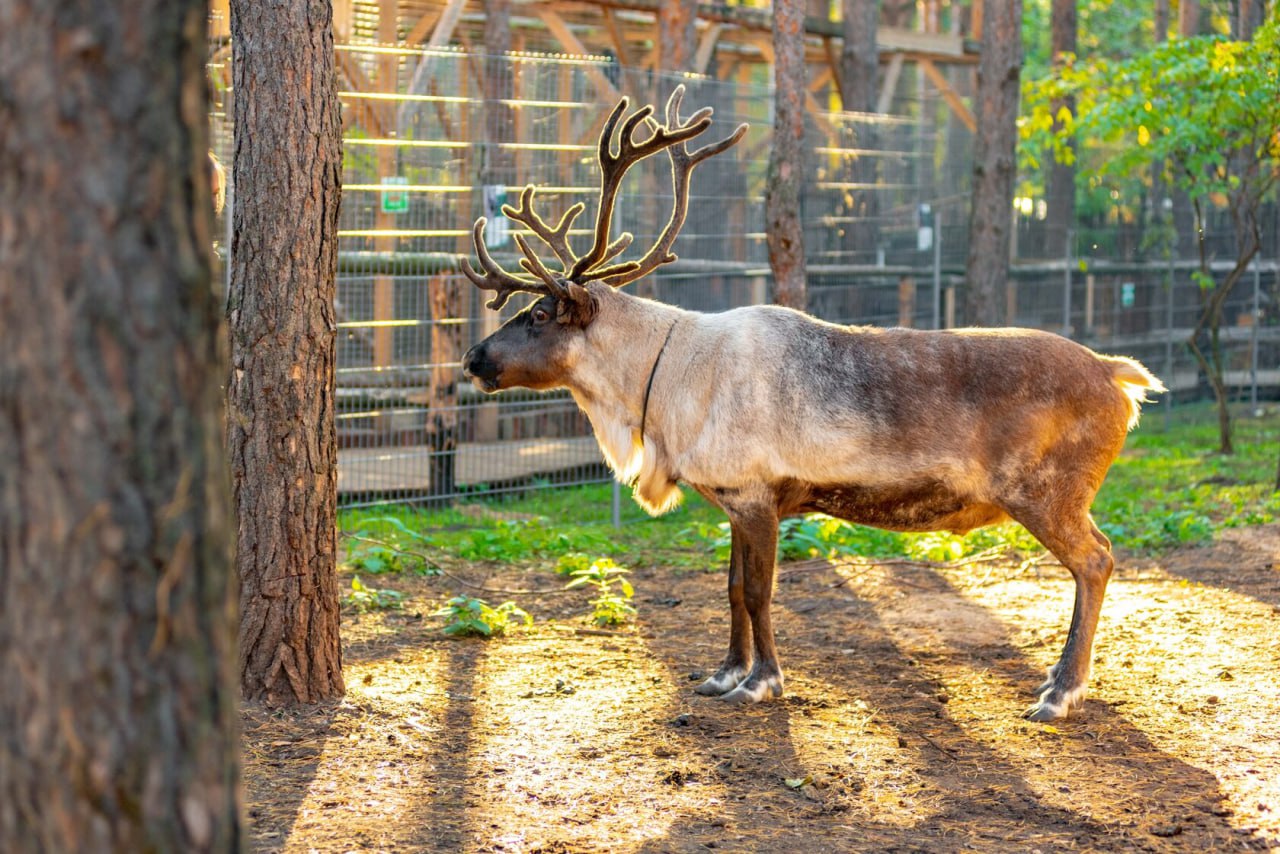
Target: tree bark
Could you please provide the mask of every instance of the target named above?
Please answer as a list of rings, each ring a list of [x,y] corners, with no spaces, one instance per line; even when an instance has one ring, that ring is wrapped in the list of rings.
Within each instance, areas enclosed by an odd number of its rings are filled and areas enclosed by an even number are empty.
[[[338,633],[339,603],[335,568],[336,548],[335,325],[334,306],[341,157],[330,4],[327,0],[288,0],[270,5],[236,0],[231,3],[235,100],[234,223],[229,311],[232,343],[228,434],[238,526],[237,563],[240,575],[240,684],[244,698],[273,705],[317,703],[344,693]]]
[[[1060,162],[1051,152],[1047,160],[1046,191],[1047,225],[1046,255],[1051,258],[1064,258],[1070,249],[1070,236],[1075,224],[1075,186],[1076,170],[1074,162]],[[1052,62],[1056,71],[1065,67],[1068,55],[1074,55],[1077,50],[1077,11],[1076,0],[1052,0],[1051,17],[1051,42]],[[1055,133],[1063,126],[1055,117],[1063,107],[1074,114],[1075,100],[1069,97],[1054,103]],[[1069,141],[1066,148],[1074,153],[1074,141]]]
[[[657,15],[659,36],[658,45],[658,71],[691,71],[697,46],[696,25],[698,0],[668,0],[660,4]]]
[[[806,278],[800,202],[804,171],[803,165],[805,68],[804,57],[803,4],[798,0],[775,0],[773,7],[773,43],[775,55],[775,118],[765,203],[766,239],[778,304],[802,309],[806,307]]]
[[[844,110],[852,112],[869,113],[875,112],[878,95],[878,71],[877,28],[879,12],[877,4],[871,0],[842,0],[843,46],[840,61],[841,86]],[[875,189],[853,190],[849,213],[853,220],[847,227],[843,245],[853,253],[854,263],[872,263],[879,238],[876,220],[878,209]],[[850,172],[853,183],[873,186],[878,178],[875,158],[860,157],[853,160]],[[871,150],[878,148],[873,124],[858,124],[858,138],[853,141],[856,148]]]
[[[1016,120],[1022,55],[1020,30],[1022,14],[1022,0],[989,0],[986,4],[981,56],[978,67],[977,120],[967,271],[966,322],[973,325],[998,325],[1005,321],[1003,308],[1007,286],[1015,167]]]
[[[1179,0],[1178,15],[1178,30],[1181,37],[1190,37],[1200,34],[1201,26],[1201,5],[1199,0]]]
[[[204,63],[207,5],[189,0],[8,0],[0,15],[0,333],[0,734],[0,851],[233,851],[240,846],[235,684],[235,606],[230,547],[231,521],[219,391],[226,363],[211,261],[213,226]]]

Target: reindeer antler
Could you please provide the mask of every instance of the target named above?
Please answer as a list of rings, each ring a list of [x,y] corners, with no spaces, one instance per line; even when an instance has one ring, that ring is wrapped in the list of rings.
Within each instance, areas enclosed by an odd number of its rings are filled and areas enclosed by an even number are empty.
[[[473,241],[484,275],[476,272],[466,260],[462,271],[477,287],[497,292],[487,307],[499,310],[516,291],[564,298],[574,292],[570,285],[582,285],[597,279],[618,288],[677,258],[669,251],[687,217],[689,177],[698,163],[737,144],[748,128],[742,123],[731,136],[688,153],[684,143],[705,131],[711,124],[712,108],[702,108],[682,122],[678,111],[685,89],[678,85],[666,104],[664,125],[652,120],[653,106],[644,106],[622,120],[630,101],[624,96],[611,112],[601,133],[597,153],[601,171],[601,187],[592,247],[583,257],[574,253],[567,239],[572,224],[585,208],[581,202],[567,209],[554,228],[534,210],[535,186],[527,185],[521,193],[519,208],[503,205],[503,214],[526,227],[551,249],[563,267],[559,273],[549,270],[520,233],[514,238],[522,255],[521,268],[533,278],[508,273],[495,262],[484,243],[485,218],[478,219],[473,228]],[[613,241],[609,240],[615,203],[624,176],[633,165],[665,148],[671,161],[674,198],[672,216],[656,244],[640,260],[608,264],[632,244],[632,234],[625,232]],[[653,129],[649,137],[638,143],[633,136],[642,122]],[[616,131],[617,153],[613,150]]]

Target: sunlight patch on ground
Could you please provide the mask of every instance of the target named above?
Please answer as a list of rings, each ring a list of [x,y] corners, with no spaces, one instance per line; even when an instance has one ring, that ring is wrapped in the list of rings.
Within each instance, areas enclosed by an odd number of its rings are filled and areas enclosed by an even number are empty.
[[[1043,727],[1016,720],[1017,705],[1031,702],[1019,678],[976,678],[964,667],[945,667],[941,677],[955,698],[948,711],[974,737],[1020,769],[1043,802],[1107,823],[1150,825],[1169,832],[1210,812],[1243,829],[1263,828],[1274,838],[1280,830],[1280,750],[1273,733],[1280,720],[1280,695],[1274,687],[1280,660],[1276,639],[1280,632],[1272,607],[1231,591],[1201,586],[1154,570],[1114,578],[1108,588],[1095,647],[1089,706],[1066,721]],[[969,602],[997,612],[1010,640],[1042,666],[1056,660],[1065,639],[1075,584],[1068,578],[1036,580],[1024,578],[963,594]],[[1009,717],[995,720],[967,714],[995,693],[1010,709]],[[1191,799],[1180,783],[1204,773],[1202,791],[1219,791],[1223,797]],[[1272,626],[1270,633],[1241,628],[1241,614],[1253,616],[1252,625]],[[1009,668],[1021,673],[1020,661]]]
[[[905,829],[927,821],[937,813],[938,792],[927,784],[921,775],[931,757],[924,755],[930,748],[914,736],[909,739],[889,724],[877,705],[885,699],[870,697],[842,702],[823,701],[813,705],[803,704],[791,715],[789,736],[796,756],[796,767],[790,777],[813,777],[819,797],[838,802],[848,813],[848,821]],[[834,686],[816,673],[788,670],[789,690],[793,696],[832,698],[847,696],[849,686]]]
[[[678,744],[654,746],[655,727],[667,727],[672,716],[673,690],[667,674],[637,635],[623,634],[603,646],[560,632],[513,638],[504,644],[503,655],[487,657],[475,678],[489,688],[475,709],[475,731],[492,733],[485,742],[472,744],[466,759],[476,791],[470,818],[473,845],[483,840],[501,845],[508,850],[535,850],[549,838],[564,838],[566,833],[585,848],[623,852],[661,839],[676,815],[665,807],[674,789],[696,789],[698,801],[712,807],[725,794],[717,783],[681,768]],[[632,768],[638,752],[654,758],[643,777],[619,777],[614,761]]]
[[[392,849],[421,833],[412,817],[424,799],[439,796],[431,762],[443,720],[423,712],[418,701],[425,696],[439,696],[447,691],[442,657],[435,650],[406,648],[395,653],[395,659],[347,665],[344,670],[348,691],[317,764],[314,777],[298,809],[296,822],[288,836],[289,850],[327,849],[326,842],[367,849]],[[328,840],[325,823],[336,820],[343,829],[341,840]]]

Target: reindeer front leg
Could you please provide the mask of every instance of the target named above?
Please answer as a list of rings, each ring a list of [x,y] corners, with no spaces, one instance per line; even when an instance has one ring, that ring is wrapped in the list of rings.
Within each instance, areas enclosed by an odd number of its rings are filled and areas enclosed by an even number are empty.
[[[730,517],[732,541],[729,581],[732,626],[729,651],[720,670],[696,690],[700,693],[720,696],[726,702],[751,703],[779,697],[783,694],[783,677],[776,653],[770,615],[778,532],[778,515],[771,505],[753,505],[749,507],[725,507]]]
[[[745,603],[744,578],[746,574],[743,561],[744,541],[737,528],[731,523],[731,551],[728,570],[728,596],[730,604],[731,622],[729,649],[722,664],[715,674],[695,688],[695,692],[707,696],[720,696],[732,691],[744,680],[751,668],[753,660],[752,643],[752,628],[748,611]]]

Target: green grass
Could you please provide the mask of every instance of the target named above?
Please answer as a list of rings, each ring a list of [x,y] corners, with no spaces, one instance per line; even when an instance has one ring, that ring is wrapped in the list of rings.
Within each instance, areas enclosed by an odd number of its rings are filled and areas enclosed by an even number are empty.
[[[559,557],[571,552],[616,558],[630,567],[656,565],[695,569],[717,568],[727,559],[729,538],[724,515],[689,490],[681,508],[656,520],[627,511],[624,527],[615,530],[607,521],[583,521],[584,514],[595,520],[607,519],[612,489],[607,485],[540,490],[528,497],[486,505],[480,514],[461,509],[421,510],[400,506],[344,510],[338,518],[341,530],[389,543],[393,549],[345,538],[349,566],[367,574],[414,570],[431,572],[431,566],[395,550],[401,549],[467,560],[554,567]],[[1220,528],[1273,522],[1280,514],[1280,496],[1272,491],[1280,433],[1280,415],[1274,410],[1260,418],[1241,411],[1236,422],[1237,453],[1230,458],[1216,454],[1216,426],[1209,406],[1179,409],[1167,433],[1160,411],[1149,412],[1112,470],[1094,506],[1094,518],[1120,549],[1152,553],[1182,544],[1205,542]],[[842,554],[872,557],[906,556],[926,560],[953,560],[998,547],[1031,554],[1040,548],[1019,525],[996,526],[958,537],[947,534],[902,534],[851,525],[820,515],[785,521],[778,551],[785,561]]]

